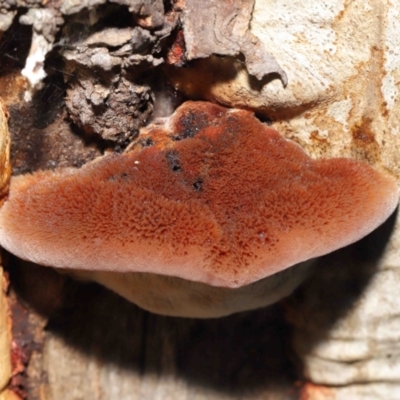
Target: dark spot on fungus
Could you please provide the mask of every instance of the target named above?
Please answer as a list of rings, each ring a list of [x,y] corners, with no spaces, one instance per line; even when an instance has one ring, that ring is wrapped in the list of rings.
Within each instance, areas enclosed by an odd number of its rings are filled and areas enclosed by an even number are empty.
[[[171,137],[173,140],[178,141],[185,139],[192,138],[199,132],[210,126],[218,124],[218,117],[222,114],[216,110],[212,110],[215,112],[203,112],[198,110],[194,107],[189,106],[185,113],[182,113],[175,123],[174,131]]]
[[[193,113],[188,113],[181,118],[178,123],[178,131],[172,135],[172,139],[176,141],[180,140],[194,137],[199,131],[207,125],[207,121],[204,115],[200,114],[201,115],[196,115]]]
[[[193,183],[193,187],[195,191],[201,191],[203,186],[203,180],[200,178],[199,178]]]
[[[178,153],[174,151],[170,151],[166,153],[166,157],[168,161],[171,171],[176,172],[180,171],[181,169],[181,167]]]
[[[126,272],[138,272],[168,275],[217,286],[236,287],[252,283],[298,263],[327,253],[356,241],[376,228],[391,214],[398,202],[399,192],[395,179],[363,162],[343,158],[312,160],[301,148],[255,118],[250,111],[230,110],[206,102],[186,102],[161,126],[150,126],[142,131],[142,138],[155,136],[151,147],[134,146],[128,153],[109,155],[77,169],[41,172],[12,178],[9,198],[0,210],[0,245],[18,256],[40,264],[63,268]],[[181,140],[172,140],[177,133]]]
[[[125,172],[115,175],[114,174],[109,176],[107,179],[108,181],[112,182],[119,181],[119,182],[127,180],[129,177],[128,173]]]
[[[147,147],[149,147],[153,145],[154,143],[152,139],[150,138],[144,138],[146,139],[141,139],[139,140],[139,144],[140,144],[142,148]]]

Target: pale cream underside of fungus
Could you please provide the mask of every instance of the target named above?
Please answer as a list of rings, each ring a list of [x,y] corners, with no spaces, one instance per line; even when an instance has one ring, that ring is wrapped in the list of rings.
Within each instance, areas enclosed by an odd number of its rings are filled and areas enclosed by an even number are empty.
[[[67,270],[62,271],[71,274],[76,279],[94,281],[112,290],[131,302],[136,304],[142,308],[154,313],[176,317],[197,318],[218,318],[238,312],[260,308],[270,305],[290,295],[303,281],[308,275],[316,260],[308,260],[248,285],[237,288],[218,287],[177,277],[148,273],[139,273],[135,272],[123,273],[100,271]]]

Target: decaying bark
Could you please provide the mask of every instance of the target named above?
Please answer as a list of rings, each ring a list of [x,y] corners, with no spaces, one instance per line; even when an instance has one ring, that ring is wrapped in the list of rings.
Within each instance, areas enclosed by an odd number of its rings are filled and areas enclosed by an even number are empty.
[[[44,64],[46,57],[55,47],[65,62],[63,69],[65,80],[68,84],[66,103],[71,120],[87,132],[98,134],[104,139],[125,147],[137,134],[138,129],[147,122],[153,110],[154,95],[146,76],[149,70],[164,63],[165,42],[171,40],[179,26],[183,27],[184,37],[183,46],[188,46],[184,57],[189,60],[208,56],[214,53],[222,55],[245,55],[248,71],[259,79],[270,74],[278,74],[285,85],[287,81],[285,73],[256,37],[250,33],[249,27],[254,1],[250,0],[222,3],[211,0],[204,2],[191,2],[172,4],[167,11],[162,0],[152,1],[138,0],[131,2],[113,0],[106,4],[101,0],[74,3],[67,1],[42,5],[36,2],[20,19],[20,23],[32,26],[33,33],[30,50],[22,73],[32,86],[24,95],[28,101],[34,92],[40,88],[46,75]],[[8,21],[21,4],[3,0],[3,16]],[[167,57],[168,62],[172,63],[172,57]],[[55,42],[57,35],[61,37]]]
[[[216,0],[209,0],[200,2],[195,0],[187,0],[183,9],[183,28],[186,47],[186,57],[190,60],[207,57],[216,54],[222,56],[237,56],[242,53],[245,58],[245,64],[248,72],[259,80],[270,74],[278,74],[285,87],[288,81],[287,75],[259,38],[251,33],[250,24],[255,0],[244,0],[224,2]]]

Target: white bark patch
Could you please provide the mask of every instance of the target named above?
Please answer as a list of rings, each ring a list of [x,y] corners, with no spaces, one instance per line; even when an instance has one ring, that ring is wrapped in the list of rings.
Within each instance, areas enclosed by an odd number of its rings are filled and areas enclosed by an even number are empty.
[[[348,126],[349,115],[353,104],[352,100],[350,98],[346,98],[348,99],[332,103],[329,107],[327,111],[327,115],[331,116],[333,118],[342,125],[347,128]]]

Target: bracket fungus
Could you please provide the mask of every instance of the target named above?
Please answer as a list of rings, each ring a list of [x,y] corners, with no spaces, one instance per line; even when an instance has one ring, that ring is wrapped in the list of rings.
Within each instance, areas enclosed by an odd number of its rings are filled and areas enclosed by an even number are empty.
[[[262,123],[249,111],[225,108],[205,102],[186,102],[170,117],[143,129],[137,141],[123,154],[107,155],[80,168],[38,172],[13,178],[8,199],[0,210],[0,244],[15,255],[42,265],[82,271],[144,307],[163,314],[201,316],[217,316],[270,303],[289,293],[296,285],[288,284],[279,297],[271,293],[271,278],[282,275],[288,267],[328,253],[360,239],[378,226],[392,213],[398,202],[399,192],[395,179],[385,172],[381,172],[362,162],[342,158],[313,160],[296,144],[284,138],[275,130]],[[169,297],[167,286],[179,285],[180,299],[192,289],[209,293],[212,299],[195,312],[179,309],[187,307],[176,299],[174,308],[150,305],[151,300],[137,301],[138,291],[146,292],[146,284],[159,288],[157,295]],[[236,292],[242,297],[225,308],[214,303],[227,301],[224,296],[217,300],[219,290],[234,298]],[[268,298],[247,304],[245,298],[254,296]],[[250,288],[260,282],[269,282],[256,292]],[[112,283],[112,273],[118,273],[119,284]],[[132,284],[135,275],[141,284]],[[127,285],[133,285],[136,289],[129,291]]]

